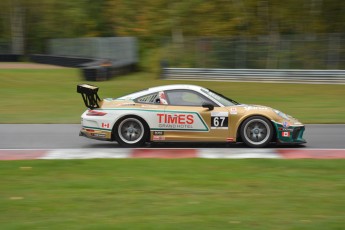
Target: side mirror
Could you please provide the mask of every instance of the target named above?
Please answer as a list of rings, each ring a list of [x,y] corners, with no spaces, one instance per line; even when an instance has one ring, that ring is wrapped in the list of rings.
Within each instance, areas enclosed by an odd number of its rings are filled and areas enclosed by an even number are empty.
[[[207,103],[203,103],[202,106],[204,108],[208,108],[208,110],[213,110],[214,109],[214,105]]]

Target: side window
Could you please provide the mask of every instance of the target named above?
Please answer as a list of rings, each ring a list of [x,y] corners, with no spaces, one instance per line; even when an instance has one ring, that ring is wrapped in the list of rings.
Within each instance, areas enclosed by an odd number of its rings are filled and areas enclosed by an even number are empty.
[[[152,93],[154,94],[149,94],[138,98],[135,100],[137,103],[154,104],[159,104],[159,100],[156,99],[159,99],[158,93]]]
[[[172,90],[168,91],[165,91],[168,101],[170,105],[187,106],[202,106],[203,103],[209,103],[213,105],[218,106],[217,105],[202,95],[196,92],[189,90]]]

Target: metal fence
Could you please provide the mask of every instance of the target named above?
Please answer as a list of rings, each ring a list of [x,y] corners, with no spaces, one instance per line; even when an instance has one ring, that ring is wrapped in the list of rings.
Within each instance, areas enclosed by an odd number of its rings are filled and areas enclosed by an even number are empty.
[[[118,63],[120,62],[124,65],[136,63],[138,62],[138,54],[137,42],[136,38],[130,37],[111,37],[101,38],[95,37],[97,38],[80,38],[58,39],[53,39],[49,40],[48,47],[48,54],[57,56],[78,57],[97,59],[109,59]]]
[[[12,52],[11,47],[9,42],[0,40],[0,54],[12,54]]]
[[[248,69],[345,69],[345,34],[324,34],[322,35],[311,34],[307,35],[284,35],[248,37],[188,37],[177,43],[171,43],[165,51],[164,62],[171,67],[204,68],[225,68]]]

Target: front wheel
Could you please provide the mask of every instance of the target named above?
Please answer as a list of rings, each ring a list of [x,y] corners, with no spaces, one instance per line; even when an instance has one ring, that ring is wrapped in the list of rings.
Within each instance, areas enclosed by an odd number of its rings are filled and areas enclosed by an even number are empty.
[[[269,120],[263,117],[259,116],[254,116],[246,119],[241,126],[240,130],[240,134],[242,139],[247,146],[259,148],[260,147],[264,147],[268,145],[271,141],[273,137],[273,133],[274,133],[272,124]]]
[[[145,142],[147,138],[148,133],[148,129],[145,123],[142,119],[135,117],[127,117],[119,121],[115,128],[115,136],[116,140],[121,146],[130,147],[136,147],[144,145]]]

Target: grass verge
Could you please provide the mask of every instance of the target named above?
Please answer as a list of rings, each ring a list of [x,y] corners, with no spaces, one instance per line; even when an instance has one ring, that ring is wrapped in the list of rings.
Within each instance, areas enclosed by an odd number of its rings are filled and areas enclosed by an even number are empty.
[[[0,197],[0,229],[184,229],[314,229],[343,229],[345,211],[344,160],[252,160],[219,160],[197,159],[164,160],[156,159],[140,159],[100,160],[47,160],[0,162],[0,178],[1,184]]]
[[[210,88],[238,101],[247,104],[260,104],[273,107],[300,119],[303,123],[345,123],[345,106],[343,106],[345,97],[345,85],[323,85],[289,84],[244,83],[224,82],[178,81],[156,79],[154,74],[141,72],[125,76],[118,77],[106,82],[88,82],[100,86],[100,94],[101,98],[110,97],[116,97],[145,88],[159,85],[180,83],[185,84],[196,84]],[[78,69],[1,69],[0,74],[0,102],[2,106],[2,112],[0,116],[0,123],[79,123],[81,113],[85,110],[81,97],[76,91],[76,85],[84,82]]]

